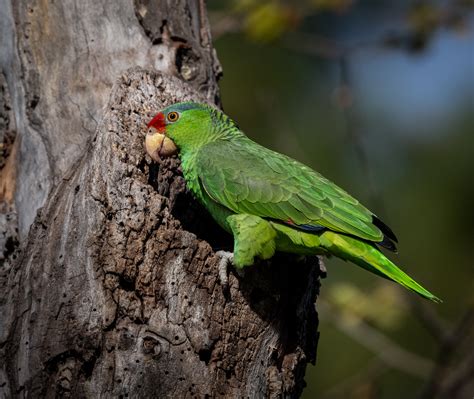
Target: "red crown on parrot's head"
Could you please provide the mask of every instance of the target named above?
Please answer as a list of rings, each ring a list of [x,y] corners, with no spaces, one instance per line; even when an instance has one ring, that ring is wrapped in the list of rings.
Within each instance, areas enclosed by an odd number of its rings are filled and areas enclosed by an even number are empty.
[[[164,133],[166,129],[165,117],[163,113],[159,112],[147,125],[148,128],[153,127],[159,132]]]

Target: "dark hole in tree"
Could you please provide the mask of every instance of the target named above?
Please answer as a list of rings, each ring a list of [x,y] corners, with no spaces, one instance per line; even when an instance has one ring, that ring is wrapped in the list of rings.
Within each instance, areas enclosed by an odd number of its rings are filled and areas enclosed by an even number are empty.
[[[198,351],[199,358],[200,360],[205,362],[207,366],[211,358],[212,352],[212,350],[210,349],[202,349]]]

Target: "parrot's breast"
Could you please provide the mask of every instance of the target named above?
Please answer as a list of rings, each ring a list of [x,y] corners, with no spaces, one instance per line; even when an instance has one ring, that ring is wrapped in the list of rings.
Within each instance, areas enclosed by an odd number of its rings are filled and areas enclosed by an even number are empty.
[[[206,209],[217,223],[225,230],[231,234],[231,229],[227,221],[227,217],[235,213],[215,201],[205,192],[200,181],[200,179],[197,173],[196,162],[196,156],[189,155],[182,158],[182,165],[183,175],[185,179],[187,188],[190,190],[193,195]]]

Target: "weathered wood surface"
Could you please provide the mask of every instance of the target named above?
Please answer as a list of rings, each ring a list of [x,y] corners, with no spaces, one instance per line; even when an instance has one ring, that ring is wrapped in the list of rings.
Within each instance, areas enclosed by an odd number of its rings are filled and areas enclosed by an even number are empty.
[[[211,43],[202,2],[121,1],[106,3],[78,2],[0,2],[2,33],[6,28],[5,18],[10,18],[12,48],[2,36],[2,69],[7,81],[14,123],[17,168],[12,187],[20,226],[21,249],[0,267],[0,397],[219,397],[296,397],[301,392],[306,362],[314,360],[317,340],[317,315],[313,304],[319,288],[319,265],[295,262],[295,258],[283,256],[249,269],[243,278],[230,271],[228,289],[220,284],[214,250],[230,245],[230,240],[186,192],[177,159],[169,159],[158,167],[145,155],[143,144],[146,122],[161,106],[188,99],[217,103],[217,76],[220,72]],[[4,55],[10,51],[13,68],[6,71]],[[127,63],[141,65],[148,69],[137,68],[124,72]],[[26,236],[38,206],[44,206]],[[67,51],[61,59],[54,50]],[[110,95],[112,81],[117,81]]]

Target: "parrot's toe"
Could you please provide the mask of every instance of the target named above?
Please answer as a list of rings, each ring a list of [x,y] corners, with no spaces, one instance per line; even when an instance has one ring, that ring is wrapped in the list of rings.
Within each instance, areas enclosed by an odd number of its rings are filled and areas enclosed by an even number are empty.
[[[324,262],[324,257],[320,255],[317,255],[318,262],[319,264],[320,274],[321,278],[326,278],[327,276],[327,269]]]

